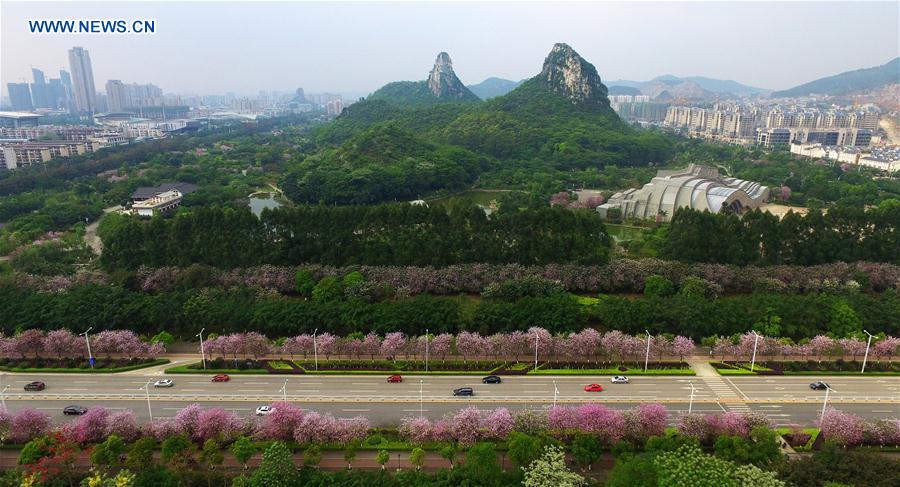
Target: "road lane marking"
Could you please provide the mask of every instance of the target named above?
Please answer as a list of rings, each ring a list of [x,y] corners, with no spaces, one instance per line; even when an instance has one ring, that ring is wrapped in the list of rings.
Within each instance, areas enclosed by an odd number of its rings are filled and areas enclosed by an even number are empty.
[[[268,382],[246,382],[243,384],[250,385],[270,385],[270,383]]]
[[[265,392],[265,390],[238,390],[238,392]]]
[[[342,411],[347,412],[368,412],[372,410],[370,409],[342,409]]]

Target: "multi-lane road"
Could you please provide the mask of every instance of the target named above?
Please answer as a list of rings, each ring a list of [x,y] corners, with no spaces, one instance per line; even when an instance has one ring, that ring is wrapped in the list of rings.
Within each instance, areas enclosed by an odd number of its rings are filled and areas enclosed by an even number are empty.
[[[230,382],[212,383],[208,375],[141,375],[53,374],[35,375],[7,374],[1,376],[0,390],[5,389],[2,398],[10,412],[29,407],[50,412],[57,421],[65,421],[61,408],[72,404],[134,410],[140,419],[172,417],[182,407],[195,402],[207,407],[223,407],[242,415],[252,415],[256,407],[284,398],[304,408],[331,413],[339,417],[365,415],[378,424],[395,424],[401,417],[421,414],[436,418],[470,404],[484,409],[502,406],[510,408],[544,408],[555,403],[564,405],[597,402],[616,408],[629,408],[641,403],[656,402],[666,405],[673,421],[690,407],[694,412],[753,411],[767,415],[775,425],[811,425],[821,412],[826,391],[810,390],[809,382],[824,379],[832,387],[827,402],[840,409],[870,418],[900,418],[900,377],[777,377],[768,376],[732,377],[673,377],[633,376],[629,384],[612,384],[609,377],[506,376],[501,384],[482,384],[479,376],[406,376],[401,384],[386,383],[386,376],[353,376],[309,375],[301,376],[245,375],[231,376]],[[145,385],[165,376],[176,381],[172,388],[150,388],[148,406]],[[39,392],[23,391],[24,384],[38,379],[46,383],[46,389]],[[466,386],[474,388],[475,397],[452,397],[452,389]],[[590,383],[601,383],[605,390],[598,393],[584,392],[583,386]]]

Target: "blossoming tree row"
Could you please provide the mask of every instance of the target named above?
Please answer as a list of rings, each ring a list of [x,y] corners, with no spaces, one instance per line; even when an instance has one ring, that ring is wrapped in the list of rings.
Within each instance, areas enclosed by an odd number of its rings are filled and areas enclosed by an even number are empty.
[[[757,359],[792,358],[810,359],[837,358],[862,359],[866,351],[867,341],[855,337],[835,339],[825,335],[819,335],[809,340],[796,343],[788,339],[762,336],[758,338],[752,333],[746,333],[734,339],[718,337],[711,349],[714,356],[741,358],[751,358],[755,344]],[[900,352],[900,338],[889,336],[872,341],[869,353],[869,359],[886,358],[890,360]]]
[[[23,358],[27,356],[59,358],[88,356],[88,345],[84,336],[76,335],[64,328],[47,332],[36,329],[30,329],[9,337],[0,336],[0,355],[7,357],[19,357]],[[162,343],[149,343],[140,339],[134,332],[126,330],[107,330],[89,336],[92,355],[110,357],[114,355],[140,359],[155,358],[166,351]]]

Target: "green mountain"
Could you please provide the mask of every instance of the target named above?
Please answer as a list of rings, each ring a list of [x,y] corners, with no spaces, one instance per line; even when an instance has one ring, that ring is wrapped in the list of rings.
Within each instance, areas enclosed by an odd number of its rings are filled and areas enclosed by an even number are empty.
[[[608,165],[637,166],[663,162],[671,152],[671,141],[663,135],[636,130],[621,121],[610,107],[607,92],[596,69],[566,44],[556,44],[545,60],[540,73],[505,95],[483,102],[431,103],[410,103],[414,92],[411,85],[398,85],[350,106],[334,121],[316,130],[315,139],[321,150],[287,172],[282,183],[287,195],[297,202],[354,203],[415,199],[434,191],[453,190],[472,184],[496,187],[561,186],[578,171],[595,171]],[[468,99],[464,93],[456,96],[458,100]],[[360,147],[376,147],[375,152]]]
[[[876,89],[886,85],[900,83],[900,56],[883,65],[846,72],[840,74],[819,79],[785,90],[773,92],[771,97],[794,97],[807,96],[813,94],[820,94],[837,96],[844,95],[857,91]]]
[[[467,88],[458,78],[452,68],[452,62],[447,52],[441,52],[437,57],[433,68],[430,72],[428,79],[421,81],[402,81],[390,83],[372,93],[367,99],[372,100],[381,100],[400,107],[415,107],[428,106],[440,103],[478,102],[480,98]]]
[[[515,81],[494,77],[490,77],[480,83],[473,85],[468,85],[468,88],[480,98],[484,100],[504,95],[508,93],[520,85],[524,81]]]

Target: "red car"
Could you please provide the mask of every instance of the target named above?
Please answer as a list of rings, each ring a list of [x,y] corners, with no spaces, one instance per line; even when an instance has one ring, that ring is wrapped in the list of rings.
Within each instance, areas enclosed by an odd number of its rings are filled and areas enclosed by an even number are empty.
[[[392,375],[387,378],[387,382],[390,383],[399,383],[403,381],[402,376],[400,375]]]
[[[599,384],[589,384],[584,387],[584,391],[589,392],[599,392],[603,391],[603,386]]]
[[[226,374],[218,374],[214,376],[213,376],[211,380],[213,382],[226,382],[230,380],[230,377]]]

